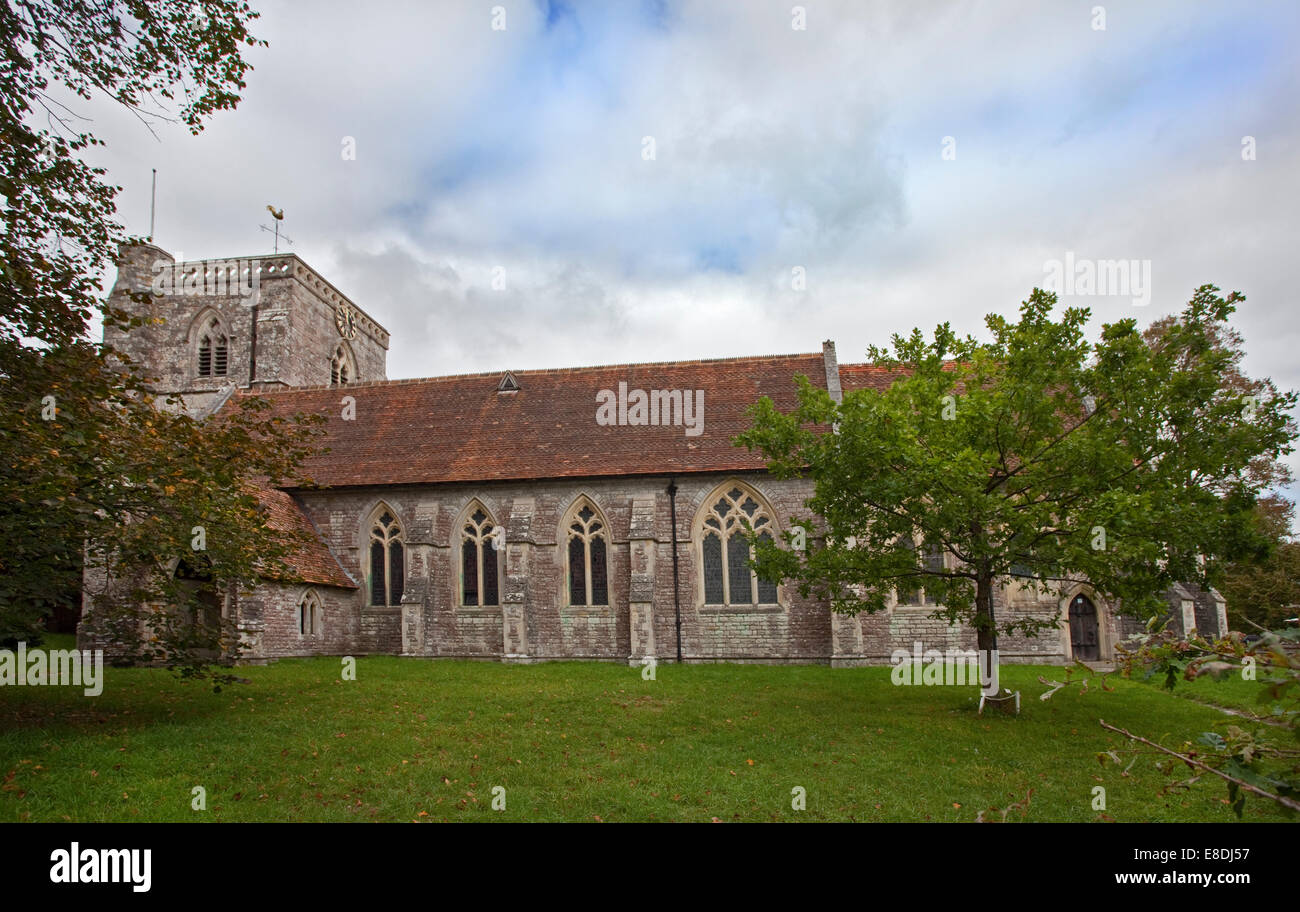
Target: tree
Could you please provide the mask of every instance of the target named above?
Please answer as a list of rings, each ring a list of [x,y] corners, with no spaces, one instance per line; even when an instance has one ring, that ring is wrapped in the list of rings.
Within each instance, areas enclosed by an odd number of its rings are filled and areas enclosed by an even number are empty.
[[[245,396],[214,419],[198,420],[155,399],[134,375],[114,370],[113,355],[78,344],[9,352],[8,371],[0,380],[0,461],[6,468],[0,488],[0,625],[9,638],[30,639],[53,596],[80,583],[83,550],[93,583],[86,591],[97,635],[111,642],[116,657],[163,662],[190,674],[200,673],[210,657],[237,652],[233,627],[213,611],[205,624],[195,623],[215,598],[251,586],[262,575],[290,576],[286,558],[303,540],[286,531],[269,531],[258,488],[297,478],[296,467],[311,449],[319,417],[273,417],[267,400]],[[43,400],[10,397],[35,386],[47,391]]]
[[[848,391],[840,402],[798,377],[798,408],[781,414],[766,397],[751,409],[752,426],[736,442],[762,452],[776,477],[808,477],[815,483],[808,516],[790,519],[808,530],[804,551],[756,540],[756,570],[766,579],[790,579],[844,612],[883,610],[893,590],[923,585],[947,619],[974,625],[980,650],[994,651],[998,630],[1032,633],[1056,623],[1054,619],[994,617],[994,586],[1014,573],[1035,588],[1053,588],[1082,577],[1134,615],[1164,613],[1161,592],[1176,581],[1205,579],[1200,555],[1212,561],[1240,553],[1259,542],[1250,516],[1264,482],[1243,472],[1254,461],[1290,453],[1294,393],[1263,395],[1247,402],[1223,380],[1231,356],[1213,343],[1241,298],[1206,284],[1166,328],[1160,345],[1148,344],[1132,318],[1104,325],[1096,342],[1086,340],[1089,310],[1070,307],[1054,320],[1055,295],[1035,288],[1015,323],[995,314],[985,318],[992,341],[959,338],[943,323],[928,341],[919,330],[892,339],[892,350],[870,348],[868,359],[896,373],[888,389]],[[927,553],[952,555],[947,562],[918,559]]]
[[[1260,498],[1255,510],[1258,545],[1215,568],[1212,580],[1225,596],[1230,617],[1240,628],[1246,620],[1270,629],[1280,627],[1287,618],[1294,617],[1300,604],[1300,545],[1289,541],[1294,504],[1279,495],[1272,494]],[[1209,335],[1210,344],[1225,355],[1223,385],[1247,402],[1277,397],[1279,391],[1269,378],[1250,378],[1242,369],[1245,352],[1242,336],[1228,325],[1213,327]],[[1264,488],[1280,489],[1293,481],[1288,465],[1275,458],[1260,456],[1243,471]],[[1149,345],[1160,345],[1176,318],[1170,316],[1153,322],[1143,333]]]
[[[1240,396],[1248,409],[1251,402],[1277,398],[1280,394],[1271,378],[1252,378],[1246,375],[1242,366],[1245,356],[1244,340],[1240,333],[1227,323],[1215,323],[1206,326],[1206,342],[1221,355],[1222,386],[1228,395]],[[1244,471],[1263,488],[1281,488],[1292,482],[1292,475],[1287,465],[1275,456],[1263,453],[1250,462]],[[1168,333],[1179,323],[1176,316],[1167,316],[1153,322],[1143,331],[1143,339],[1152,347],[1162,346]],[[1286,500],[1273,496],[1260,500],[1264,519],[1267,523],[1277,519],[1279,510],[1288,511]],[[1289,529],[1289,510],[1286,517],[1287,524],[1282,533]],[[1294,420],[1287,423],[1294,434]]]
[[[0,4],[0,189],[5,204],[0,214],[0,262],[4,263],[5,282],[0,283],[0,340],[32,339],[47,344],[84,341],[90,318],[101,309],[99,277],[112,263],[127,234],[114,220],[117,188],[103,183],[104,171],[81,160],[81,152],[102,143],[91,133],[72,126],[80,118],[59,99],[66,93],[87,100],[100,92],[134,112],[147,125],[177,118],[197,134],[209,114],[236,106],[249,65],[240,55],[241,46],[262,45],[246,29],[257,14],[245,3],[226,0],[116,0],[93,5],[58,0],[6,0]]]
[[[97,618],[125,635],[139,658],[162,659],[196,671],[219,632],[199,637],[179,607],[193,606],[202,592],[237,590],[259,574],[280,572],[292,538],[270,536],[255,494],[257,486],[293,476],[313,432],[308,419],[270,420],[258,400],[244,400],[217,419],[199,421],[175,409],[159,410],[147,378],[131,362],[88,338],[91,317],[129,327],[130,317],[105,305],[100,281],[123,245],[136,241],[114,220],[117,189],[81,157],[100,140],[73,125],[81,119],[66,105],[102,93],[135,113],[148,127],[175,119],[197,134],[209,115],[236,106],[248,67],[241,49],[260,44],[247,30],[256,13],[237,0],[116,0],[94,5],[47,0],[3,0],[0,4],[0,284],[0,532],[0,638],[30,635],[56,593],[75,583],[87,541],[92,565],[118,583],[97,594]],[[189,555],[190,580],[177,580],[177,562]],[[194,529],[205,529],[201,560],[193,547]],[[168,609],[148,612],[143,601]]]
[[[1226,599],[1227,609],[1237,628],[1249,630],[1248,622],[1267,629],[1278,629],[1300,612],[1300,543],[1288,539],[1294,505],[1280,497],[1262,498],[1257,506],[1255,519],[1263,545],[1238,559],[1223,562],[1214,582]]]

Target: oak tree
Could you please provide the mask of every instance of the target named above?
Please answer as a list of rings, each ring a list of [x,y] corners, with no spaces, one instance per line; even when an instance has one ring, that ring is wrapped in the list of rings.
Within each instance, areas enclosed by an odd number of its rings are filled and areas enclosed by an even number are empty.
[[[789,579],[845,612],[882,611],[895,591],[922,587],[939,615],[975,626],[980,650],[996,650],[998,630],[1032,633],[1057,623],[1053,618],[995,616],[995,588],[1015,575],[1032,588],[1049,589],[1083,578],[1127,612],[1147,616],[1167,610],[1160,594],[1176,581],[1205,580],[1208,566],[1258,544],[1251,513],[1267,479],[1246,469],[1292,451],[1294,394],[1265,389],[1246,397],[1228,378],[1232,355],[1214,343],[1241,298],[1206,284],[1152,342],[1131,318],[1104,325],[1093,342],[1088,336],[1089,310],[1068,307],[1056,317],[1056,295],[1036,288],[1013,321],[995,314],[986,318],[989,339],[960,338],[944,323],[928,338],[918,329],[868,353],[868,359],[892,375],[887,388],[845,391],[841,403],[803,377],[798,380],[798,408],[783,414],[765,397],[751,411],[753,426],[736,441],[762,453],[776,477],[809,477],[815,486],[806,515],[790,519],[807,530],[805,550],[756,540],[756,570],[766,579]]]

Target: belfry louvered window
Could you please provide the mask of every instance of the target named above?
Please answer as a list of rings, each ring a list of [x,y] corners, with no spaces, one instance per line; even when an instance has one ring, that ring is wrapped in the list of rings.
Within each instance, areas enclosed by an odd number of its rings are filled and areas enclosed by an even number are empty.
[[[395,518],[389,511],[384,510],[371,526],[369,549],[370,579],[370,603],[375,606],[395,606],[401,603],[404,584],[404,549],[401,530]]]
[[[703,575],[704,603],[708,605],[769,605],[777,603],[777,584],[759,579],[748,564],[754,555],[746,534],[754,532],[761,541],[773,541],[771,515],[755,495],[738,486],[729,489],[706,505],[699,533],[701,546],[701,564]]]
[[[490,607],[499,606],[499,592],[498,575],[499,571],[498,552],[501,545],[501,532],[481,505],[475,504],[474,508],[464,521],[461,534],[461,604],[466,607]]]
[[[204,329],[199,339],[198,358],[198,376],[203,377],[223,377],[227,375],[228,367],[228,340],[218,318],[213,317]]]
[[[584,497],[571,511],[567,524],[567,572],[569,604],[573,606],[608,605],[608,553],[606,524],[591,504]]]

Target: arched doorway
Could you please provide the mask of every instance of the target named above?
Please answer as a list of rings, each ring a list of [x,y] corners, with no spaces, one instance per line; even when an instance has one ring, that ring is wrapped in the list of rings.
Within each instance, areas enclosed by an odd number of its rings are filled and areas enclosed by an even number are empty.
[[[1093,602],[1085,595],[1079,593],[1069,604],[1069,623],[1072,653],[1073,659],[1085,661],[1096,661],[1100,659],[1099,628],[1097,610]]]
[[[213,584],[208,558],[201,555],[192,562],[180,558],[175,571],[175,578],[181,581],[184,601],[179,607],[187,644],[197,656],[214,660],[220,658],[224,600]]]

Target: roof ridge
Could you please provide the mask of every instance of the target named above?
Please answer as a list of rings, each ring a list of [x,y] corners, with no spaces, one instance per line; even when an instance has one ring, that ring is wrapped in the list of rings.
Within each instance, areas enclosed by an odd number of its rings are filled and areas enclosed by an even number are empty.
[[[557,375],[622,368],[658,367],[669,366],[676,367],[737,362],[751,362],[774,361],[801,358],[815,358],[819,360],[823,357],[819,351],[798,353],[650,362],[636,362],[525,370],[505,369],[490,371],[355,382],[340,386],[329,384],[320,384],[253,390],[245,387],[239,390],[240,395],[262,395],[266,393],[286,393],[332,389],[336,390],[416,384],[438,381],[483,378],[499,378],[508,372],[517,376]]]
[[[842,370],[847,368],[852,369],[871,369],[892,371],[899,370],[899,367],[893,367],[877,362],[840,362],[838,367]],[[954,359],[944,359],[943,364],[948,365],[952,365],[958,362]]]

